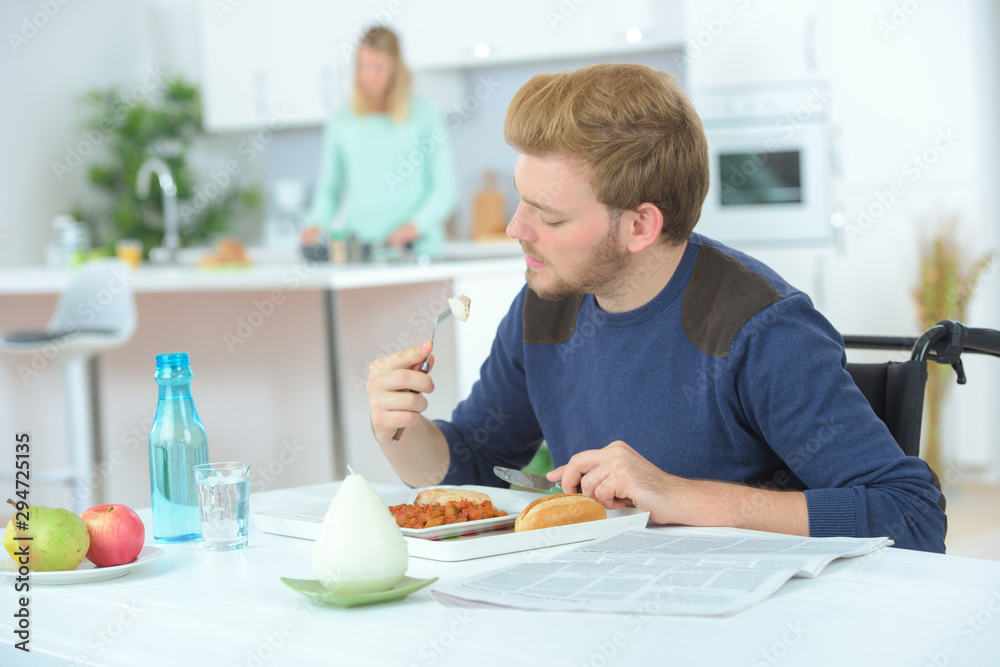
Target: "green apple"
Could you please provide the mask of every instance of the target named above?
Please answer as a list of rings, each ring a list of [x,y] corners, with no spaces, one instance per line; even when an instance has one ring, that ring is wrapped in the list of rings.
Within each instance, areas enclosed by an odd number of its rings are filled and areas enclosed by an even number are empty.
[[[14,515],[7,524],[2,545],[15,561],[19,562],[15,554],[22,545],[27,545],[29,570],[37,572],[74,570],[83,560],[90,546],[90,538],[88,530],[82,519],[70,510],[30,505],[26,509]],[[16,524],[25,512],[28,516],[25,527],[20,527]],[[30,540],[17,540],[16,537],[30,537]],[[11,505],[17,507],[13,500],[7,500]]]

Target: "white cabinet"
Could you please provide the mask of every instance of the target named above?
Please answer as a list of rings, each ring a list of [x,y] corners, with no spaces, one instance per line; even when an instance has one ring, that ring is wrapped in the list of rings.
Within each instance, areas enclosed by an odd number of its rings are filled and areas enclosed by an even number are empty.
[[[198,3],[201,83],[204,97],[205,127],[212,132],[265,126],[285,117],[288,125],[314,125],[322,123],[333,109],[348,98],[354,54],[359,39],[367,29],[377,24],[386,25],[400,36],[405,61],[415,73],[594,55],[626,60],[629,53],[679,47],[683,36],[682,0],[565,0],[544,5],[532,0],[472,3],[462,0],[362,0],[342,3],[319,0],[258,0],[252,2],[223,0]],[[478,51],[485,45],[489,54]]]
[[[966,139],[977,136],[978,109],[968,101],[976,98],[980,67],[975,46],[976,2],[961,0],[944,5],[914,5],[919,11],[904,12],[895,5],[858,0],[823,3],[811,0],[691,0],[684,5],[686,86],[696,93],[719,88],[747,90],[793,82],[814,81],[826,91],[832,127],[834,178],[850,192],[879,193],[898,181],[906,186],[975,180],[977,143]]]
[[[689,0],[684,7],[685,34],[684,60],[686,65],[688,86],[693,89],[816,79],[824,70],[824,38],[818,0]]]
[[[268,126],[311,125],[323,122],[343,95],[343,83],[349,62],[339,47],[350,36],[344,33],[345,23],[336,19],[333,4],[319,0],[260,0],[254,3],[199,2],[200,66],[204,108],[204,125],[209,132]]]
[[[826,19],[831,43],[829,77],[837,154],[837,178],[850,192],[873,198],[897,181],[907,192],[929,187],[949,189],[977,183],[982,117],[976,101],[982,98],[982,67],[974,38],[976,27],[976,2],[959,0],[947,4],[922,6],[917,14],[894,16],[891,7],[859,0],[843,0],[839,12],[830,12]]]
[[[471,3],[461,0],[414,0],[408,3],[397,24],[409,64],[416,70],[480,67],[520,62],[592,55],[614,55],[621,57],[630,52],[679,47],[683,34],[683,3],[679,0],[654,1],[650,0],[567,0],[545,4],[530,0],[512,0],[502,3]]]

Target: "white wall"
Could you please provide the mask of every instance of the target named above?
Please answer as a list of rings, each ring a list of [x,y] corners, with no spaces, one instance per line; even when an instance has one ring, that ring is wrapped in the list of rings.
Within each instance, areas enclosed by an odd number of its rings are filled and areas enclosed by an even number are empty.
[[[60,10],[50,19],[34,1],[5,2],[0,5],[0,26],[5,39],[0,52],[0,87],[5,102],[0,107],[0,235],[0,265],[40,263],[52,216],[71,207],[84,194],[86,177],[84,168],[74,168],[60,181],[52,169],[53,161],[66,162],[68,152],[77,148],[86,151],[91,144],[79,127],[81,105],[77,96],[91,86],[140,85],[146,66],[152,64],[148,40],[144,40],[146,5],[125,0],[105,0],[92,8],[86,3],[52,4]],[[26,43],[10,44],[10,33],[27,35]]]
[[[836,197],[847,219],[847,231],[830,260],[830,315],[843,332],[906,333],[919,331],[911,289],[918,283],[918,243],[936,232],[947,216],[957,215],[959,227],[951,230],[965,247],[970,261],[997,244],[1000,237],[995,196],[996,166],[983,170],[996,151],[996,100],[988,92],[1000,74],[996,68],[996,32],[990,36],[982,29],[990,3],[969,0],[926,4],[904,18],[891,14],[897,3],[850,0],[828,13],[835,120],[842,138]],[[999,476],[1000,445],[995,437],[1000,421],[994,409],[1000,366],[995,360],[966,356],[969,385],[951,387],[946,409],[942,446],[952,480]],[[969,325],[1000,327],[1000,280],[983,281],[966,318]],[[873,205],[896,182],[906,188],[867,229],[859,210],[878,211]],[[934,157],[916,174],[914,156]],[[953,139],[935,143],[945,133]]]
[[[79,96],[96,87],[116,86],[127,95],[145,96],[160,89],[163,73],[179,73],[197,81],[197,48],[194,0],[98,0],[94,2],[42,3],[59,9],[49,18],[36,1],[19,0],[0,4],[0,31],[4,36],[0,57],[0,156],[0,266],[42,264],[45,244],[51,241],[51,218],[80,203],[90,207],[103,203],[87,180],[87,167],[105,148],[104,136],[85,133],[81,125],[87,112]],[[193,149],[190,162],[195,173],[204,177],[237,155],[236,146],[246,137],[235,134],[201,139]],[[243,164],[242,184],[263,182],[265,159]],[[246,231],[237,226],[234,235],[251,238],[259,234],[260,220],[251,216]],[[52,164],[57,162],[69,166],[68,173],[56,174]],[[75,166],[77,154],[86,154],[83,166]],[[23,44],[18,37],[12,44],[10,34],[27,35]]]

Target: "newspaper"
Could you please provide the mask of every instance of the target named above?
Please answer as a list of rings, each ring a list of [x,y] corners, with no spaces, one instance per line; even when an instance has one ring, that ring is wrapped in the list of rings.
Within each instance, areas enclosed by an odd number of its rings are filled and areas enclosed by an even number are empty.
[[[808,538],[744,531],[731,535],[701,535],[683,531],[632,529],[577,547],[538,562],[521,563],[432,589],[432,596],[444,605],[468,607],[507,607],[520,609],[678,615],[730,615],[762,602],[792,577],[815,577],[836,558],[862,556],[894,543],[889,538]]]

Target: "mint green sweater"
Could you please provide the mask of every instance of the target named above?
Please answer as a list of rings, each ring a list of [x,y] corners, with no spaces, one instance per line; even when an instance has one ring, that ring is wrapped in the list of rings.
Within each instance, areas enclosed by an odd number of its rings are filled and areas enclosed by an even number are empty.
[[[410,221],[419,229],[422,235],[416,245],[418,251],[436,255],[442,251],[445,223],[455,207],[455,179],[450,140],[442,118],[430,102],[415,96],[411,100],[409,117],[401,124],[394,123],[388,114],[379,113],[356,117],[350,108],[341,109],[332,116],[325,128],[321,161],[309,220],[328,233],[342,214],[344,231],[353,234],[363,243],[382,244],[395,229]]]

